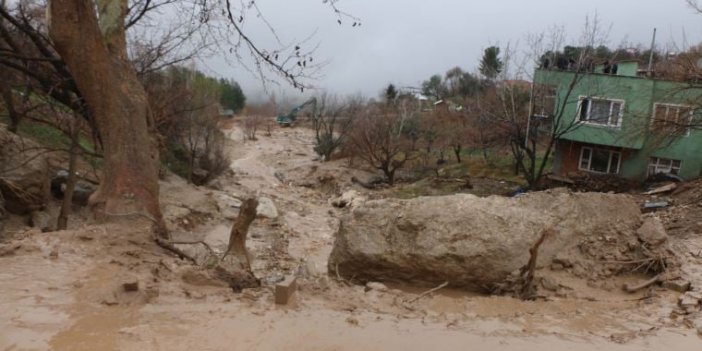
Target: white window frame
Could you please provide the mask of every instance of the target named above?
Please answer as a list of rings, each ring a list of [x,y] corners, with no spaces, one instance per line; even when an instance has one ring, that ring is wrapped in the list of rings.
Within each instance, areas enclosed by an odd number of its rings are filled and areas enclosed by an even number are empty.
[[[647,168],[647,172],[649,176],[655,175],[661,173],[668,174],[679,175],[682,168],[682,160],[671,159],[659,157],[650,157],[649,162]],[[669,165],[665,166],[662,166],[661,161],[669,162]],[[675,167],[673,166],[673,162],[678,162],[679,166]],[[654,168],[654,172],[650,172],[652,167]],[[676,169],[675,173],[671,172]],[[655,159],[655,163],[653,162]]]
[[[619,174],[621,168],[622,158],[622,152],[609,149],[592,147],[585,147],[585,146],[581,148],[580,156],[578,162],[578,169],[584,171],[592,173],[603,174]],[[595,171],[590,169],[592,165],[592,155],[595,150],[603,150],[609,152],[608,164],[607,168],[607,172],[603,172]],[[587,168],[582,168],[583,160],[583,156],[586,149],[589,150],[589,158],[587,162]],[[618,158],[615,172],[611,172],[612,158],[614,154],[618,154]]]
[[[693,106],[681,104],[667,103],[660,102],[656,102],[653,106],[652,116],[651,120],[650,127],[653,131],[655,128],[656,118],[656,114],[658,107],[662,106],[666,107],[666,118],[671,108],[676,109],[678,114],[675,123],[678,123],[680,109],[689,109],[688,125],[691,125],[695,110]],[[681,135],[686,137],[690,135],[691,127],[687,127],[685,133]]]
[[[576,117],[578,123],[599,127],[614,128],[621,128],[624,115],[625,104],[625,100],[621,99],[616,99],[604,97],[588,96],[579,96]],[[588,103],[587,119],[583,121],[580,119],[581,115],[582,105],[584,100],[588,100],[593,101],[597,100],[600,101],[608,101],[610,104],[608,120],[606,124],[598,123],[594,122],[590,122],[592,105],[592,103]],[[612,123],[613,103],[619,103],[620,107],[616,124]]]

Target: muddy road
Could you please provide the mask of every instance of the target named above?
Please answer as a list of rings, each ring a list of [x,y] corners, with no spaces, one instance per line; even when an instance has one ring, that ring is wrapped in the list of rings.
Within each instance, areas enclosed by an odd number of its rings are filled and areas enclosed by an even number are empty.
[[[702,340],[686,317],[673,314],[679,293],[657,288],[630,295],[620,291],[621,284],[643,280],[641,276],[621,277],[605,284],[588,283],[564,275],[556,278],[576,292],[542,301],[525,302],[506,297],[484,296],[446,289],[412,302],[425,289],[391,286],[369,289],[327,276],[326,263],[342,211],[331,207],[328,200],[338,192],[352,187],[351,176],[368,177],[367,173],[346,167],[344,160],[321,164],[313,159],[311,131],[300,128],[274,130],[272,136],[244,142],[238,129],[228,130],[231,141],[232,171],[209,188],[195,188],[169,176],[162,186],[164,211],[176,237],[192,240],[204,240],[215,248],[225,245],[237,199],[251,193],[271,198],[277,208],[278,217],[255,220],[249,238],[255,273],[266,282],[287,274],[299,274],[299,290],[290,306],[275,306],[270,285],[236,294],[216,283],[198,278],[190,264],[158,248],[148,237],[146,224],[127,222],[101,226],[77,223],[68,231],[46,233],[25,229],[17,231],[16,239],[0,246],[0,350],[459,350],[663,350],[702,350]],[[702,248],[697,234],[676,243],[692,252]],[[700,274],[701,260],[691,258],[685,269]],[[138,281],[139,292],[125,293],[122,284]]]

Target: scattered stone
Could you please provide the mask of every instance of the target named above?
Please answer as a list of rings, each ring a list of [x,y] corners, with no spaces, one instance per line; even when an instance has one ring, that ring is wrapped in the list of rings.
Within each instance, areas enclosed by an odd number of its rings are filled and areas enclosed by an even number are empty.
[[[637,235],[641,241],[645,243],[650,247],[657,247],[664,243],[668,240],[668,236],[665,229],[664,225],[658,217],[646,217],[642,225],[637,231]]]
[[[124,283],[123,282],[122,286],[125,292],[134,292],[139,291],[139,282],[135,280],[136,281]]]
[[[662,283],[662,287],[671,290],[676,291],[682,293],[684,293],[690,290],[691,286],[691,282],[683,279],[678,278],[678,279],[671,280],[667,280]]]
[[[119,304],[115,296],[112,295],[105,298],[101,301],[102,304],[108,306],[115,306]]]
[[[52,217],[48,212],[44,211],[32,211],[29,219],[29,223],[32,227],[37,228],[44,232],[52,231],[54,221]]]
[[[50,252],[49,254],[49,258],[53,259],[57,259],[59,256],[59,250],[57,246],[54,246]]]
[[[554,292],[558,291],[560,287],[557,283],[548,278],[545,277],[541,279],[541,286],[545,289]]]
[[[285,276],[281,273],[277,272],[272,273],[272,274],[261,279],[261,283],[264,285],[272,285],[276,284],[285,280]]]
[[[265,197],[259,197],[258,201],[257,212],[257,217],[262,218],[276,219],[279,215],[278,211],[272,199]]]
[[[355,190],[350,190],[345,192],[339,197],[331,201],[332,206],[339,208],[351,207],[354,208],[358,206],[363,203],[366,199],[362,196]]]
[[[702,296],[699,295],[692,292],[687,292],[679,297],[678,305],[688,314],[691,314],[700,311],[700,301],[702,300]]]
[[[377,282],[368,282],[366,285],[366,291],[375,290],[375,291],[386,292],[389,290],[387,286],[384,284]]]
[[[14,244],[0,244],[0,257],[10,256],[14,255],[16,251],[20,249],[22,245],[18,243]]]
[[[293,294],[297,290],[296,277],[294,276],[289,276],[283,281],[275,285],[275,304],[287,305],[289,301]]]
[[[347,323],[353,326],[357,326],[359,325],[359,321],[356,318],[352,317],[348,317],[346,320]]]

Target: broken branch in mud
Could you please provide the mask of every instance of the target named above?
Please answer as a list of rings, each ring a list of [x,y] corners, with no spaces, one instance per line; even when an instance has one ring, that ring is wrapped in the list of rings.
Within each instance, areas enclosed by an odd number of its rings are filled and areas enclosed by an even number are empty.
[[[661,275],[657,275],[651,279],[641,283],[637,285],[624,284],[623,288],[626,292],[631,293],[635,293],[639,291],[655,284],[661,281]]]
[[[425,297],[435,292],[448,286],[449,282],[447,281],[436,287],[426,291],[422,293],[416,297],[406,302],[410,303],[413,303],[424,297]]]
[[[163,239],[156,236],[155,240],[156,244],[164,249],[173,253],[177,255],[181,259],[188,260],[192,262],[193,264],[197,264],[197,261],[192,257],[187,254],[183,251],[174,246],[174,244],[169,241]]]
[[[204,246],[210,253],[211,255],[216,256],[217,256],[216,251],[208,244],[205,241],[202,240],[198,241],[170,241],[171,244],[176,245],[196,245],[200,244]]]
[[[520,273],[520,277],[522,278],[521,285],[517,290],[521,299],[529,299],[534,296],[535,292],[533,285],[534,276],[538,257],[538,251],[540,247],[544,242],[547,237],[553,234],[553,228],[545,228],[542,232],[540,237],[530,249],[530,258],[527,265],[521,268]]]

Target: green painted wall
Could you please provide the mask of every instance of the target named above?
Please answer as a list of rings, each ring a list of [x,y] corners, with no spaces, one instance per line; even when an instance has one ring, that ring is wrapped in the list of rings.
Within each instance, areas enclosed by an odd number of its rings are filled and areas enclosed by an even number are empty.
[[[702,130],[691,130],[690,135],[672,138],[662,138],[651,133],[649,128],[653,112],[654,103],[666,103],[698,106],[702,100],[702,87],[692,87],[684,83],[649,79],[631,76],[596,74],[578,74],[574,72],[562,71],[536,70],[535,83],[556,86],[557,96],[556,116],[560,115],[560,123],[553,128],[571,129],[562,139],[586,143],[619,147],[629,149],[620,169],[620,175],[627,178],[642,180],[646,177],[649,157],[657,157],[681,160],[682,164],[680,176],[688,180],[700,176],[702,169]],[[620,127],[595,126],[586,124],[578,124],[578,102],[581,97],[599,97],[623,100],[624,106]]]

